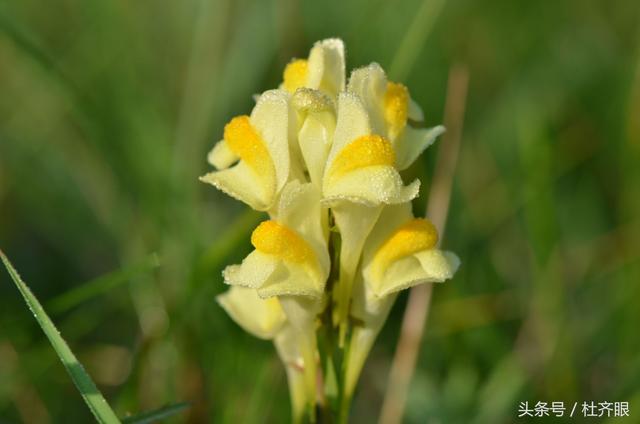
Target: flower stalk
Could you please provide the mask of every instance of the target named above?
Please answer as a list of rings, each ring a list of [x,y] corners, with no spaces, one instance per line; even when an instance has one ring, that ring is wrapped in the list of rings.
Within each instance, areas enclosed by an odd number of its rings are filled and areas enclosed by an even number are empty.
[[[438,233],[428,220],[413,217],[411,202],[418,194],[420,181],[405,185],[400,174],[443,132],[443,127],[424,128],[413,124],[424,120],[421,109],[413,101],[406,86],[389,81],[378,63],[352,71],[347,83],[343,41],[331,38],[314,44],[307,59],[296,59],[286,66],[280,88],[261,93],[251,114],[234,118],[225,126],[223,138],[208,155],[208,160],[216,169],[200,179],[269,216],[252,233],[253,251],[239,264],[227,266],[222,276],[231,289],[217,297],[220,304],[239,325],[259,338],[273,340],[287,372],[294,422],[347,423],[357,382],[368,355],[399,291],[421,284],[442,282],[452,277],[460,263],[456,255],[437,249]]]

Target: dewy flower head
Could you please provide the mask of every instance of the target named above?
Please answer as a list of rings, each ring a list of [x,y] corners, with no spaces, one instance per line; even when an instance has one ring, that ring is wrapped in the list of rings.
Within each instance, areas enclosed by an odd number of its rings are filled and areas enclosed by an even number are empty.
[[[444,131],[444,127],[422,128],[423,114],[404,85],[389,81],[381,67],[375,63],[354,71],[345,86],[345,55],[342,40],[332,39],[316,42],[306,59],[294,60],[285,66],[281,87],[261,93],[251,114],[236,116],[224,127],[223,136],[207,157],[216,170],[200,178],[253,208],[269,215],[251,233],[252,252],[239,264],[227,266],[223,272],[224,282],[231,286],[217,301],[239,325],[259,338],[272,339],[287,370],[295,421],[314,420],[317,411],[348,404],[364,361],[399,291],[418,284],[441,282],[452,277],[460,263],[456,255],[438,249],[438,233],[429,220],[412,216],[411,201],[418,195],[420,180],[405,185],[400,174]],[[318,381],[340,384],[341,388],[322,388],[323,395],[343,397],[318,405]],[[319,332],[328,343],[318,344],[316,339]]]

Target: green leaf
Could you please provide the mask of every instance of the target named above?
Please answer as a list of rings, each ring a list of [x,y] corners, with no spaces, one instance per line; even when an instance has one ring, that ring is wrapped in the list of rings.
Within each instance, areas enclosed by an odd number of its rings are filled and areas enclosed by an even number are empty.
[[[50,312],[57,313],[63,312],[81,303],[106,292],[128,281],[135,276],[149,271],[159,266],[159,261],[156,254],[151,254],[140,263],[115,271],[99,277],[66,292],[56,297],[47,303],[47,307]]]
[[[0,250],[0,257],[10,275],[23,297],[27,305],[43,330],[85,401],[98,422],[108,424],[121,423],[102,395],[91,378],[72,352],[42,307],[40,303],[28,287],[22,280],[17,272],[3,252]]]
[[[185,402],[181,402],[163,407],[152,411],[146,412],[132,416],[123,418],[122,421],[123,424],[142,424],[151,423],[171,416],[181,412],[188,408],[190,404]]]

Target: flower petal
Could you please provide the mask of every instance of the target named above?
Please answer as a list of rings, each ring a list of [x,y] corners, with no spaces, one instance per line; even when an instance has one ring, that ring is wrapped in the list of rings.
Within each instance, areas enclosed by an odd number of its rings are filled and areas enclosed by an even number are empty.
[[[312,335],[316,324],[316,319],[323,305],[320,299],[312,299],[301,297],[284,295],[279,298],[282,309],[292,327],[296,329],[301,333]]]
[[[424,120],[424,114],[421,107],[411,98],[410,97],[408,108],[408,118],[411,120],[415,122],[423,122]]]
[[[263,211],[269,209],[273,201],[273,194],[268,187],[263,186],[263,181],[242,161],[236,165],[222,171],[212,172],[200,177],[201,181],[211,184],[231,196],[245,203],[256,210]]]
[[[402,134],[396,142],[396,165],[398,170],[403,170],[409,167],[418,157],[421,153],[435,141],[438,136],[445,132],[445,128],[441,125],[436,127],[415,129],[407,124]]]
[[[459,261],[455,255],[434,248],[438,240],[436,230],[428,220],[413,218],[410,203],[385,207],[379,218],[364,247],[362,273],[364,280],[368,287],[375,296],[383,297],[401,290],[418,284],[432,282],[441,282],[452,277],[459,265]]]
[[[410,98],[408,88],[401,83],[388,82],[387,87],[383,101],[383,108],[386,126],[387,126],[387,135],[390,139],[395,141],[397,137],[401,134],[407,124]]]
[[[286,321],[286,317],[282,308],[279,302],[276,298],[266,299],[261,299],[255,289],[234,286],[224,293],[216,297],[217,302],[222,306],[232,319],[248,332],[261,339],[270,339],[276,336]]]
[[[298,263],[286,262],[275,255],[267,254],[255,249],[243,261],[240,265],[231,265],[226,268],[223,273],[226,284],[256,289],[258,294],[262,299],[282,295],[293,295],[313,297],[318,297],[322,291],[324,282],[320,282],[317,276],[309,273],[309,267]]]
[[[354,93],[360,98],[371,120],[372,132],[387,136],[387,127],[384,116],[383,101],[387,88],[387,79],[384,71],[379,64],[374,62],[364,67],[352,71],[346,91]]]
[[[291,323],[285,321],[285,324],[275,337],[274,342],[277,352],[283,363],[294,368],[302,369],[303,364],[300,352],[299,351],[297,337],[296,339],[297,333]]]
[[[328,204],[334,204],[338,201],[344,200],[369,206],[384,204],[396,204],[410,201],[417,196],[419,191],[420,181],[416,180],[407,186],[404,185],[398,172],[392,166],[372,166],[352,171],[324,187],[324,202]]]
[[[366,167],[377,166],[388,166],[392,167],[395,163],[395,152],[390,142],[381,136],[375,135],[363,135],[355,139],[345,146],[335,157],[330,166],[327,170],[325,178],[329,185],[336,179],[352,171]]]
[[[344,44],[341,39],[333,38],[316,42],[310,52],[308,63],[308,74],[307,87],[320,90],[335,98],[339,92],[344,91],[345,81],[345,61]]]
[[[322,215],[323,211],[320,205],[319,189],[310,183],[302,184],[293,180],[283,190],[278,206],[273,213],[274,219],[262,222],[253,232],[251,240],[255,250],[244,259],[241,265],[227,267],[224,272],[225,283],[257,288],[261,297],[289,295],[306,296],[317,298],[322,296],[329,272],[330,262],[326,245],[326,232],[322,225],[327,221]]]
[[[376,295],[364,281],[360,274],[354,283],[353,302],[351,312],[353,317],[362,322],[362,326],[373,330],[377,333],[384,323],[391,308],[396,298],[394,294],[382,297]]]
[[[325,281],[319,280],[316,275],[310,274],[308,268],[295,263],[285,263],[279,260],[275,271],[257,290],[260,297],[265,298],[277,296],[300,296],[312,298],[318,298],[322,295]]]
[[[326,269],[328,274],[329,262],[329,258],[327,252],[327,242],[328,236],[326,227],[328,218],[327,210],[320,205],[321,195],[319,189],[311,183],[302,184],[297,181],[291,181],[282,192],[277,209],[274,215],[274,219],[286,224],[289,228],[295,229],[311,245],[319,259],[322,267]]]
[[[302,59],[297,59],[290,62],[285,68],[283,75],[283,82],[280,87],[292,94],[299,88],[308,88],[320,90],[332,98],[336,97],[338,93],[344,90],[345,82],[345,64],[344,43],[339,39],[334,38],[320,41],[315,43],[310,52],[308,60]]]
[[[299,141],[302,153],[311,181],[321,186],[322,179],[327,157],[330,149],[333,130],[335,126],[334,118],[330,111],[307,116],[299,133]]]
[[[348,84],[348,91],[355,93],[360,97],[365,108],[370,116],[373,132],[387,137],[393,144],[397,154],[397,167],[401,170],[407,168],[428,145],[432,143],[434,138],[442,132],[441,126],[428,130],[414,129],[408,124],[408,120],[416,122],[424,122],[424,115],[421,108],[410,96],[407,89],[401,84],[388,81],[384,71],[376,62],[364,67],[353,71]],[[402,142],[403,137],[408,140]],[[424,134],[429,130],[429,135]]]
[[[275,168],[276,178],[276,193],[282,189],[289,178],[291,165],[290,148],[293,143],[290,139],[290,131],[293,131],[295,126],[292,122],[294,119],[289,103],[289,96],[284,90],[269,90],[262,94],[259,99],[251,114],[251,122],[260,134],[265,144]]]
[[[247,287],[256,289],[262,286],[276,271],[279,265],[277,260],[276,262],[271,255],[255,250],[244,259],[240,265],[231,265],[225,268],[223,275],[225,283],[230,285]]]
[[[281,90],[271,90],[262,94],[252,112],[251,117],[243,116],[235,117],[225,126],[224,141],[218,143],[211,153],[209,159],[217,167],[226,169],[237,156],[240,160],[234,167],[205,175],[201,180],[212,184],[232,196],[258,210],[268,210],[273,204],[278,193],[290,177],[299,173],[291,165],[290,144],[292,143],[290,133],[296,125],[291,123],[294,118],[290,111],[288,94]]]
[[[224,139],[219,141],[209,153],[207,157],[208,162],[219,170],[227,169],[232,165],[239,160],[239,156],[232,151]]]
[[[279,88],[284,89],[291,93],[293,93],[299,88],[307,86],[308,76],[308,61],[304,59],[295,59],[288,63],[285,68],[283,74],[283,82]]]
[[[363,254],[364,262],[371,261],[380,245],[391,236],[395,229],[413,218],[411,203],[401,203],[401,204],[386,206],[382,211],[377,225],[372,229],[367,239]]]
[[[419,260],[424,272],[423,278],[425,282],[442,282],[448,279],[451,279],[459,267],[461,262],[457,255],[452,252],[439,250],[434,249],[434,250],[423,251],[413,255]]]
[[[411,256],[397,260],[389,266],[381,280],[377,281],[369,281],[371,287],[375,295],[379,297],[384,297],[388,295],[420,284],[429,283],[439,283],[452,278],[460,263],[458,257],[449,252],[445,252],[435,249],[423,251]]]
[[[368,207],[364,205],[341,202],[332,207],[332,211],[335,222],[340,232],[341,242],[341,253],[340,257],[341,265],[341,273],[346,272],[352,279],[353,277],[361,255],[364,243],[379,217],[382,210],[381,206]]]
[[[291,100],[303,121],[298,133],[298,140],[303,158],[311,180],[317,185],[321,186],[324,169],[332,142],[336,124],[334,106],[330,99],[319,91],[310,89],[298,89]]]
[[[382,137],[372,134],[368,115],[360,99],[352,93],[340,93],[338,100],[338,115],[333,143],[323,177],[323,195],[326,203],[333,204],[337,201],[344,200],[364,204],[368,206],[405,202],[417,196],[419,185],[418,180],[405,187],[400,176],[394,167],[395,153],[388,141]]]
[[[368,114],[358,96],[352,93],[345,92],[338,95],[338,112],[336,126],[333,141],[327,162],[328,169],[337,155],[349,144],[360,137],[371,134],[371,128]]]

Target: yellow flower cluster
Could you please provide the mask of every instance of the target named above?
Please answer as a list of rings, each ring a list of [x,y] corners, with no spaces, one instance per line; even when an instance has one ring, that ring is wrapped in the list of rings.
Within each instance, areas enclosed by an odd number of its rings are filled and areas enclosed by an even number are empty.
[[[427,219],[413,217],[410,201],[417,196],[420,184],[417,180],[405,185],[400,175],[445,130],[442,126],[423,128],[413,125],[423,121],[423,114],[405,86],[388,80],[382,68],[376,63],[353,71],[346,81],[344,46],[340,39],[328,39],[315,43],[307,59],[296,59],[286,66],[281,87],[260,94],[251,115],[234,117],[224,128],[224,135],[207,157],[216,170],[200,178],[256,210],[267,212],[270,219],[260,224],[252,234],[251,243],[255,249],[240,264],[228,266],[223,273],[230,290],[218,297],[219,303],[239,325],[259,338],[273,339],[287,369],[296,421],[316,403],[317,393],[318,358],[316,334],[321,325],[335,329],[337,347],[349,346],[344,379],[344,392],[350,397],[365,359],[399,291],[423,283],[441,282],[452,277],[460,262],[455,255],[437,249],[438,232]],[[330,322],[318,319],[320,315],[330,317]]]

